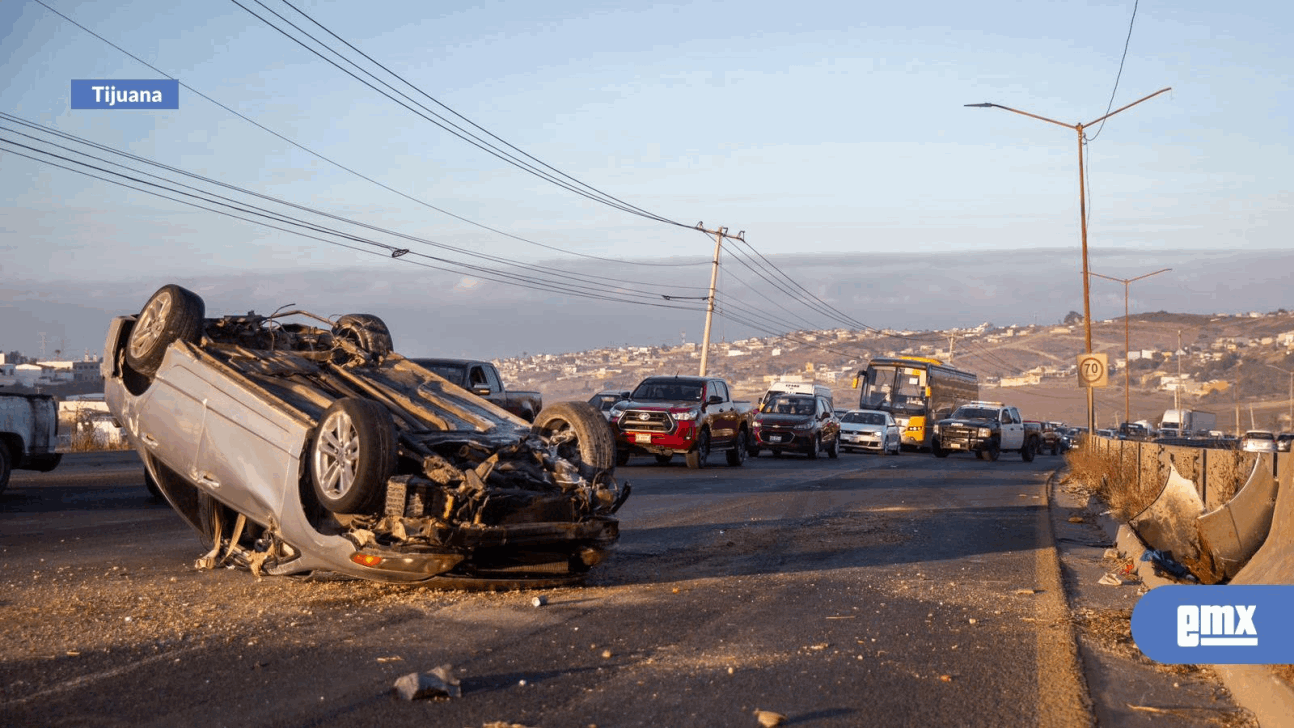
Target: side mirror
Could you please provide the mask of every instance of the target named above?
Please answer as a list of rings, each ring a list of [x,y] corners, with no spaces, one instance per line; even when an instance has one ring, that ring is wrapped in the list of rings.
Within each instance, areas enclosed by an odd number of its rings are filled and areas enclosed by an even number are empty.
[[[482,396],[488,396],[491,392],[490,388],[485,385],[479,385],[474,387],[472,391],[476,394]]]
[[[715,394],[711,395],[707,401],[707,404],[722,404],[724,401],[722,396]]]

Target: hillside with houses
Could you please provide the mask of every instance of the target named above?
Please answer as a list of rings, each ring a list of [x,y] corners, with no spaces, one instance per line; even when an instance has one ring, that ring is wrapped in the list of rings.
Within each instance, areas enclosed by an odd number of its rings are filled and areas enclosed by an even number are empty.
[[[985,396],[1014,401],[1032,398],[1035,418],[1066,419],[1077,401],[1076,359],[1085,349],[1081,316],[1072,313],[1061,324],[996,326],[988,322],[973,328],[923,331],[830,329],[711,343],[709,373],[728,379],[739,398],[757,398],[774,379],[794,377],[831,386],[841,407],[857,400],[852,378],[875,356],[916,355],[935,358],[978,374]],[[1224,411],[1248,409],[1267,413],[1264,425],[1272,429],[1289,429],[1290,384],[1294,382],[1294,314],[1283,310],[1265,313],[1194,315],[1161,312],[1133,315],[1126,325],[1122,318],[1099,321],[1092,325],[1093,350],[1109,355],[1112,385],[1098,396],[1121,411],[1125,376],[1131,385],[1131,397],[1141,398],[1149,412],[1179,397],[1188,406]],[[584,399],[603,389],[629,389],[649,374],[697,374],[701,345],[689,341],[671,346],[624,346],[558,354],[526,354],[495,361],[510,387],[541,390],[547,400]],[[27,358],[18,351],[0,352],[0,385],[10,392],[43,392],[62,397],[102,391],[98,356],[88,354],[78,360]],[[1250,414],[1248,424],[1259,424],[1259,414]],[[1124,358],[1125,334],[1131,346]]]

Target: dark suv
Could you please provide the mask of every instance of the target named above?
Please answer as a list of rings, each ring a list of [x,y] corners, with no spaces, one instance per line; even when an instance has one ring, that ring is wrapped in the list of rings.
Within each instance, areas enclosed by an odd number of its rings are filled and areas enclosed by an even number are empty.
[[[776,456],[785,451],[805,453],[809,458],[817,458],[822,451],[832,458],[839,457],[840,425],[829,399],[819,395],[780,393],[768,398],[754,418],[753,436],[749,454],[756,457],[762,449],[770,449]]]

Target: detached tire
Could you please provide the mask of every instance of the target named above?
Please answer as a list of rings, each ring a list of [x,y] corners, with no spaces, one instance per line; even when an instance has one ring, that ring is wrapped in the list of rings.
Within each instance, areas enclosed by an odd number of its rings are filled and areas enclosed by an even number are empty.
[[[395,426],[390,412],[382,405],[374,401],[355,397],[337,399],[323,414],[311,447],[311,474],[315,495],[327,510],[334,513],[367,513],[385,493],[386,480],[394,474],[397,462]]]
[[[170,344],[178,340],[195,343],[201,338],[205,306],[200,296],[177,285],[169,284],[157,290],[144,305],[128,337],[125,354],[126,363],[137,372],[151,379],[158,369]]]
[[[554,403],[543,408],[535,418],[531,431],[543,437],[550,437],[572,430],[575,438],[559,446],[558,455],[578,465],[590,468],[591,472],[581,474],[587,478],[599,471],[613,471],[619,460],[614,438],[609,425],[599,410],[588,402],[569,401]],[[624,460],[629,459],[627,450],[624,454]]]
[[[334,337],[351,341],[360,349],[380,361],[393,352],[393,343],[389,329],[381,318],[368,314],[347,314],[340,317],[331,329]]]

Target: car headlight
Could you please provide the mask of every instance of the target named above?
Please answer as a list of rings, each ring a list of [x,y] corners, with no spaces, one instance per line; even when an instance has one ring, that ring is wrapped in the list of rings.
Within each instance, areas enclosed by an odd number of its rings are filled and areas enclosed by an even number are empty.
[[[804,431],[813,429],[813,422],[806,422],[804,423],[794,425],[793,429],[796,430]]]
[[[978,435],[981,437],[989,437],[993,434],[991,428],[984,427],[978,429]]]
[[[689,410],[687,411],[673,414],[674,419],[681,421],[694,421],[699,415],[699,410]]]
[[[941,429],[940,425],[937,424],[933,425],[932,430],[933,434],[939,434]]]

